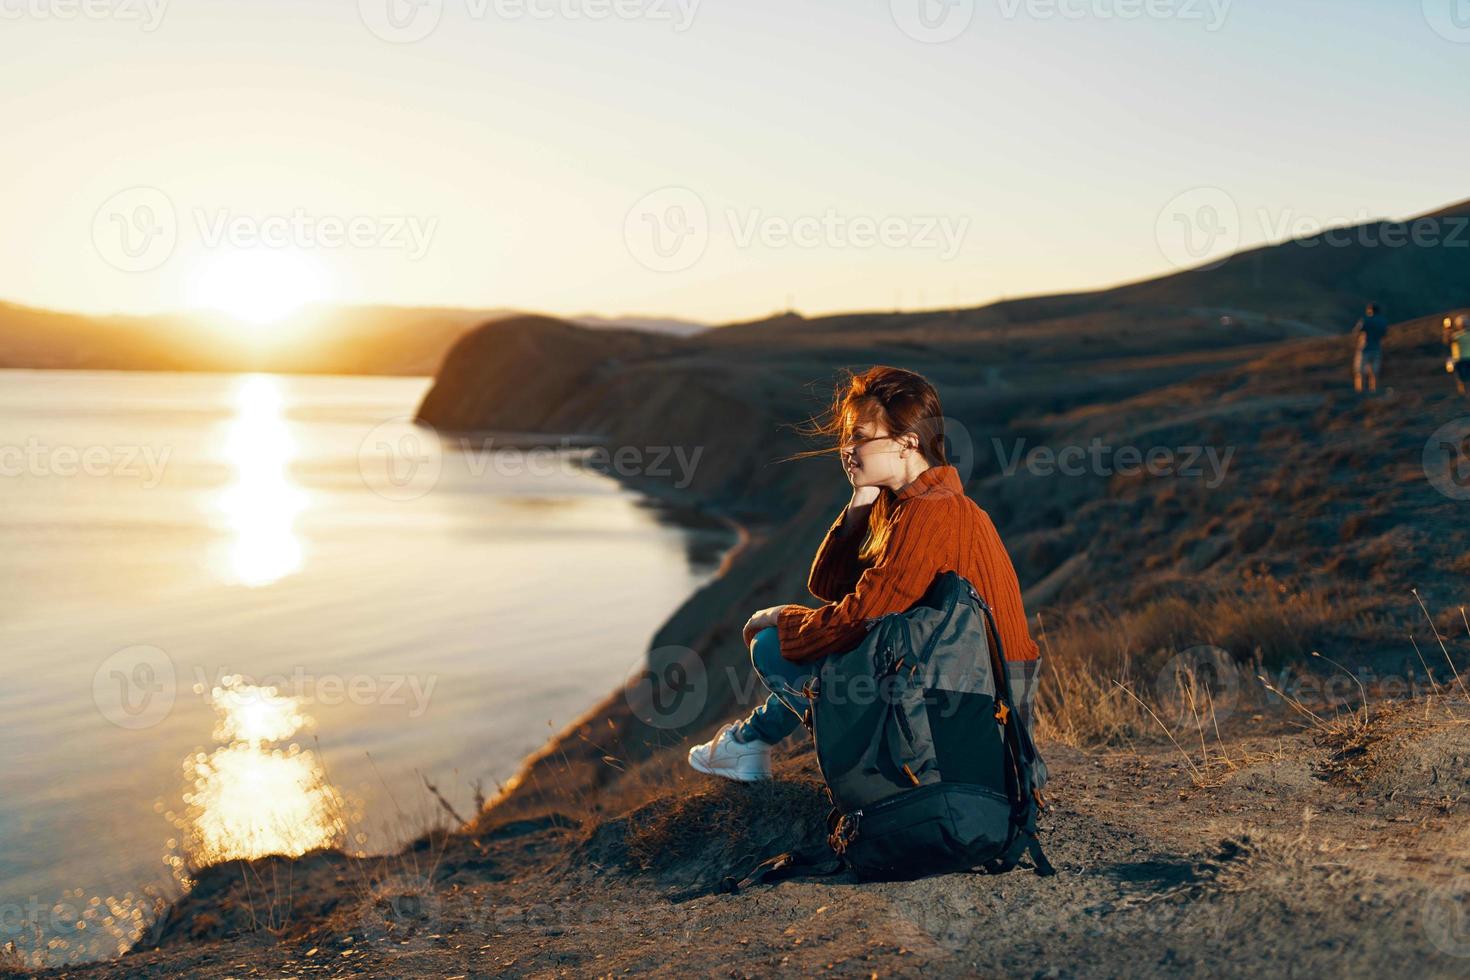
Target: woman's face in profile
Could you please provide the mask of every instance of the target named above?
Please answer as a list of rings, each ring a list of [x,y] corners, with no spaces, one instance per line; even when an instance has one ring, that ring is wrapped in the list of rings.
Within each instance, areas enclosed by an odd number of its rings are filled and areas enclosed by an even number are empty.
[[[890,485],[904,475],[899,456],[901,446],[880,423],[859,421],[850,428],[839,448],[845,475],[854,487]]]

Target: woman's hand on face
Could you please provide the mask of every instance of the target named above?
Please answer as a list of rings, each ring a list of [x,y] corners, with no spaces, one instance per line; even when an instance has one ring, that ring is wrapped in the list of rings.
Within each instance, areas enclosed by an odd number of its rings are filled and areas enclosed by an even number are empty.
[[[761,610],[752,615],[743,628],[743,636],[745,644],[748,648],[757,634],[763,629],[777,625],[777,617],[786,604],[782,604]]]
[[[882,488],[878,486],[855,487],[849,505],[849,509],[871,506],[877,499]]]

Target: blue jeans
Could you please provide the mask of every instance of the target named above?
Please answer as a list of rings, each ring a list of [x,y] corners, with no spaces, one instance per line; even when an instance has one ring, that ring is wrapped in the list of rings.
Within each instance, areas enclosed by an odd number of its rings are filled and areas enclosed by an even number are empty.
[[[756,739],[771,744],[778,743],[797,728],[809,702],[800,692],[805,682],[816,675],[820,660],[799,665],[781,657],[777,628],[769,627],[757,632],[751,644],[752,664],[757,674],[771,693],[765,702],[752,711],[739,727],[738,736],[745,741]]]

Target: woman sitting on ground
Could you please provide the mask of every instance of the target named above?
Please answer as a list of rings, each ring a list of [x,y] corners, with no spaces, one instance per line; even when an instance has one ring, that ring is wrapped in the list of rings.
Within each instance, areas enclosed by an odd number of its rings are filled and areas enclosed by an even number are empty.
[[[1030,636],[1015,569],[988,514],[966,495],[958,470],[946,460],[942,410],[936,388],[918,373],[878,365],[840,385],[828,414],[811,432],[834,437],[853,496],[827,532],[812,564],[807,587],[824,605],[815,609],[790,603],[755,612],[743,629],[756,671],[771,695],[746,717],[725,723],[711,740],[689,750],[689,764],[698,771],[742,782],[771,778],[771,748],[797,728],[808,701],[800,690],[826,656],[851,650],[864,640],[870,619],[906,610],[924,595],[939,572],[953,569],[970,581],[995,613],[1017,712],[1029,727],[1040,650]]]

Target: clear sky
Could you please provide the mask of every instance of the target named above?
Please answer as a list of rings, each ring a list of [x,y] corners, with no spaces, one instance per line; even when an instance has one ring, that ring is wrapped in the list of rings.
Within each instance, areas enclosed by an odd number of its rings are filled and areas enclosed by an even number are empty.
[[[0,0],[0,112],[7,150],[0,158],[0,298],[65,310],[146,312],[210,304],[265,318],[307,299],[673,315],[715,321],[762,316],[791,304],[804,312],[979,304],[999,297],[1097,286],[1169,271],[1197,256],[1169,240],[1180,209],[1229,245],[1281,239],[1286,227],[1414,215],[1470,196],[1466,95],[1470,74],[1470,12],[1453,17],[1462,0],[288,0]]]

